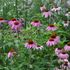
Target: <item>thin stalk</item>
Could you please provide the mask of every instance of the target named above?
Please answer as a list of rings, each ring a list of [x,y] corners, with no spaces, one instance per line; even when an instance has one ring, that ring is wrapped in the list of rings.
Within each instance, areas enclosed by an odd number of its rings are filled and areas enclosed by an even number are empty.
[[[5,10],[5,6],[3,1],[3,19],[5,16],[5,11],[4,13]]]
[[[18,0],[15,1],[16,7],[15,5],[16,13],[16,18],[18,18],[18,10],[17,6],[18,4]]]
[[[25,7],[26,10],[25,15],[25,30],[26,28],[27,23],[28,19],[27,21],[28,14],[28,10],[26,8],[27,8],[28,4],[28,0],[25,2],[26,7]]]

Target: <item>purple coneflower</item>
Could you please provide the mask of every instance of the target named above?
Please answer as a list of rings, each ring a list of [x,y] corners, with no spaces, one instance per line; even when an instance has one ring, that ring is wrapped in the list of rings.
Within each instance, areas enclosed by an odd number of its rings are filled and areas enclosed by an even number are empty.
[[[46,43],[47,46],[55,46],[56,44],[55,40],[53,39],[55,38],[50,38]]]
[[[70,51],[70,42],[68,42],[67,45],[64,46],[64,50],[66,51]]]
[[[62,60],[67,59],[68,59],[69,55],[65,52],[61,52],[63,53],[58,54],[58,58],[60,59],[64,59]]]
[[[58,29],[54,24],[51,24],[45,29],[49,31],[54,31]]]
[[[31,49],[29,48],[34,48],[38,45],[36,43],[31,40],[27,40],[29,41],[25,43],[25,47]]]
[[[43,16],[45,16],[45,18],[47,18],[52,15],[51,11],[45,10],[42,12]]]
[[[11,49],[8,53],[8,58],[11,58],[17,53],[13,50],[15,49]]]
[[[40,27],[41,26],[41,22],[37,20],[33,21],[30,23],[35,27]]]
[[[69,70],[70,68],[70,62],[68,60],[64,60],[63,64],[61,66],[63,70]]]
[[[16,31],[20,31],[20,30],[22,26],[22,24],[18,21],[16,21],[11,24],[11,29],[15,30]]]
[[[15,18],[13,18],[9,21],[8,22],[9,26],[13,26],[11,25],[16,21],[18,20]]]
[[[56,56],[57,55],[61,53],[62,52],[62,48],[56,48],[55,51]]]
[[[13,53],[12,52],[8,52],[8,58],[9,58],[13,57]]]

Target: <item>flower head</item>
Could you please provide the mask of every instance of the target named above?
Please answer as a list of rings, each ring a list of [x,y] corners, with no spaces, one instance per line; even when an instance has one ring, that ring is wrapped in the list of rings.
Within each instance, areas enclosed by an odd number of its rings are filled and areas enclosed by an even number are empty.
[[[30,49],[31,48],[35,48],[36,47],[36,43],[34,42],[30,39],[31,40],[27,40],[29,41],[25,43],[25,47]]]
[[[55,43],[54,38],[50,38],[46,43],[47,46],[55,46],[56,45],[56,41]]]
[[[8,23],[11,27],[12,25],[16,20],[17,22],[17,19],[16,18],[12,18]]]
[[[41,22],[37,20],[33,21],[30,23],[35,27],[40,27],[41,26]]]
[[[14,55],[13,54],[12,52],[8,52],[8,58],[10,58]]]
[[[20,31],[20,30],[22,26],[22,24],[18,21],[15,19],[11,19],[13,20],[9,21],[9,26],[10,26],[12,30],[16,31]]]
[[[57,28],[54,24],[51,24],[45,29],[49,31],[53,31],[57,30]]]
[[[42,12],[43,16],[45,16],[45,18],[47,18],[52,15],[51,11],[45,10]]]
[[[11,49],[8,53],[8,58],[11,58],[15,55],[13,54],[17,54],[16,53],[14,49]]]
[[[65,52],[61,52],[63,53],[58,54],[58,57],[61,59],[68,59],[69,55]]]
[[[64,60],[63,64],[62,65],[63,70],[66,70],[64,69],[69,70],[70,68],[70,62],[68,60]]]
[[[66,51],[70,51],[70,42],[68,42],[67,45],[64,46],[64,50]]]
[[[22,26],[23,25],[19,22],[17,21],[13,23],[11,28],[14,30],[19,30]]]
[[[55,50],[55,54],[58,55],[62,52],[62,48],[58,47],[60,48],[56,48]]]

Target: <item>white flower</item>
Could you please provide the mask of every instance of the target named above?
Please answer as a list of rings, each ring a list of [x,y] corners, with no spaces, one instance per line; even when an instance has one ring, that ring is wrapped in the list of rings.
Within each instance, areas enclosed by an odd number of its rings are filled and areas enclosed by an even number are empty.
[[[69,21],[64,21],[63,24],[64,27],[68,27],[69,25]]]

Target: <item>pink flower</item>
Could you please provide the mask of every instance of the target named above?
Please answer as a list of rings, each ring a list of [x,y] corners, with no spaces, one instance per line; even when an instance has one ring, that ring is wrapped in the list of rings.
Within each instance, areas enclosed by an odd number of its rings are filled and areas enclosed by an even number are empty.
[[[55,50],[55,54],[58,55],[62,52],[62,48],[56,48]]]
[[[55,46],[56,44],[56,43],[53,38],[50,38],[46,43],[47,46]]]
[[[42,15],[46,17],[44,18],[47,18],[52,15],[51,11],[45,11],[41,14],[44,14]]]
[[[43,49],[43,46],[41,46],[38,45],[34,48],[38,50],[38,49],[41,50]]]
[[[12,30],[16,31],[20,31],[20,30],[22,26],[22,25],[17,19],[13,18],[13,19],[8,22],[8,23]]]
[[[21,29],[22,25],[19,21],[16,21],[12,23],[11,28],[11,29],[19,31]]]
[[[8,52],[8,58],[9,58],[13,57],[13,53],[12,52]]]
[[[31,49],[29,48],[34,48],[38,45],[36,43],[31,40],[29,40],[26,44],[25,42],[25,47]]]
[[[46,42],[47,46],[53,46],[59,43],[60,41],[60,37],[55,34],[57,33],[53,33],[49,40]]]
[[[12,58],[16,53],[12,47],[11,49],[8,53],[8,58]]]
[[[58,58],[63,59],[68,59],[69,55],[67,53],[63,52],[59,54],[58,53]]]
[[[58,44],[60,41],[60,37],[53,33],[51,37],[52,38],[54,38],[54,41]]]
[[[57,28],[54,24],[51,24],[45,29],[49,31],[53,31],[57,30]]]
[[[11,26],[12,26],[12,24],[16,21],[18,20],[15,18],[14,18],[7,23]]]
[[[44,6],[43,4],[40,8],[40,9],[42,13],[45,9],[46,10],[45,4]]]
[[[35,27],[40,27],[41,26],[41,22],[37,20],[34,21],[30,23]]]
[[[66,51],[70,51],[70,42],[68,42],[67,45],[64,46],[64,50]]]

